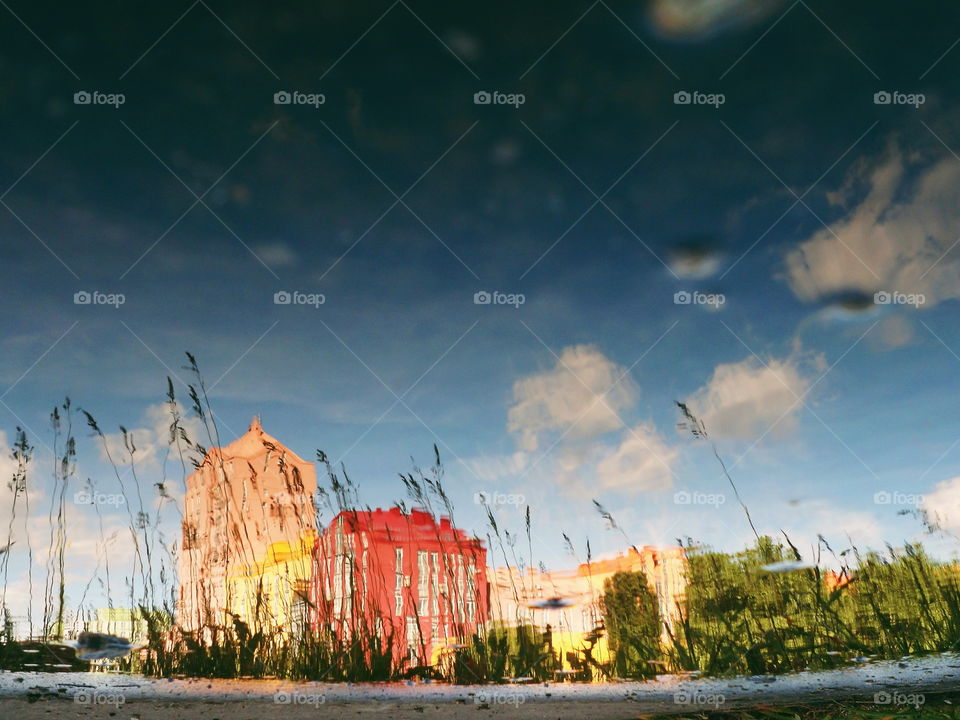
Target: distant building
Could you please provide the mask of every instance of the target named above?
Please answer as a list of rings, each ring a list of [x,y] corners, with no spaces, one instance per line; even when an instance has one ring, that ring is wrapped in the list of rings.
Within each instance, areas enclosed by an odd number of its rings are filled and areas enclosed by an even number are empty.
[[[602,662],[609,659],[606,635],[600,632],[603,624],[603,600],[605,582],[618,572],[644,572],[651,590],[656,593],[664,629],[661,641],[669,642],[668,628],[672,629],[684,607],[686,584],[686,559],[682,547],[660,548],[645,546],[610,558],[602,558],[581,564],[575,570],[559,571],[520,570],[513,567],[491,568],[489,578],[491,589],[491,621],[509,626],[532,625],[543,631],[549,626],[549,643],[564,661],[568,653],[579,655],[588,648],[594,659]],[[558,596],[573,603],[568,607],[552,609],[530,607],[540,601]]]
[[[406,513],[395,507],[389,510],[345,511],[338,514],[316,542],[311,600],[314,629],[342,640],[363,641],[365,635],[379,637],[384,645],[390,642],[396,660],[406,659],[410,667],[434,662],[444,647],[467,640],[485,626],[489,608],[486,574],[486,550],[481,541],[452,526],[449,518],[441,517],[438,523],[431,513],[419,508]]]
[[[7,612],[4,613],[3,630],[3,635],[4,639],[21,640],[26,640],[32,637],[30,632],[31,622],[27,615],[15,615]]]
[[[211,626],[229,626],[237,619],[256,627],[294,632],[303,621],[316,535],[314,500],[316,481],[314,466],[262,430],[259,418],[254,418],[246,434],[224,447],[210,449],[198,469],[186,479],[180,560],[177,623],[185,630],[196,631]]]
[[[93,612],[84,612],[78,619],[70,635],[74,637],[80,632],[92,632],[112,635],[128,639],[135,644],[145,642],[147,638],[147,622],[140,611],[127,608],[98,608]]]

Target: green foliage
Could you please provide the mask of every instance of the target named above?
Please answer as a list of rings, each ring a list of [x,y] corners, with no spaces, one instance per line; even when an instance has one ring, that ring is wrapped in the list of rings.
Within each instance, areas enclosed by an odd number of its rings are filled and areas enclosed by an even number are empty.
[[[615,676],[625,678],[642,678],[654,675],[661,655],[660,639],[661,623],[657,596],[648,583],[646,576],[643,572],[618,572],[604,583],[603,608],[605,628],[608,635],[608,644],[612,657],[612,671]]]
[[[840,574],[827,578],[818,567],[787,572],[767,572],[762,566],[796,557],[795,552],[763,536],[751,549],[732,555],[695,547],[688,551],[688,584],[686,606],[671,632],[675,641],[667,648],[671,665],[680,669],[704,671],[711,674],[779,673],[809,669],[828,669],[846,664],[854,657],[896,658],[902,655],[954,650],[960,647],[960,578],[956,566],[933,562],[919,546],[908,546],[902,551],[889,550],[886,557],[875,553],[857,557],[856,568],[843,564]]]
[[[465,684],[485,682],[500,682],[509,678],[529,678],[540,681],[551,680],[560,663],[550,644],[549,635],[528,624],[512,627],[496,624],[484,634],[474,635],[470,644],[456,650],[447,667],[442,668],[444,676],[454,682]]]

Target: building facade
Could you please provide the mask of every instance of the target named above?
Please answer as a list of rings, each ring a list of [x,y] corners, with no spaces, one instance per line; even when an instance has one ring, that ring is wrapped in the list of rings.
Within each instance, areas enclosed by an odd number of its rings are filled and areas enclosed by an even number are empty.
[[[643,571],[659,602],[665,641],[684,604],[686,559],[682,548],[643,548],[582,564],[573,570],[549,572],[509,567],[488,568],[485,544],[425,509],[342,510],[319,533],[314,498],[317,488],[314,467],[265,432],[255,417],[246,434],[222,448],[212,448],[188,480],[184,503],[176,625],[204,637],[211,627],[230,627],[239,620],[255,630],[304,636],[392,656],[395,665],[413,667],[437,663],[450,648],[468,643],[492,623],[508,626],[529,625],[544,633],[545,642],[564,660],[588,650],[598,662],[609,659],[602,623],[604,583],[616,573]],[[554,597],[571,600],[570,607],[539,609],[536,601]]]
[[[144,643],[147,639],[148,624],[141,611],[128,608],[106,607],[82,613],[75,626],[77,629],[70,637],[76,637],[77,632],[88,632],[106,634],[128,639],[135,644]]]
[[[600,663],[610,659],[606,636],[603,630],[603,599],[606,581],[619,572],[644,572],[651,590],[656,593],[661,619],[664,625],[661,641],[668,642],[674,624],[680,617],[685,602],[686,580],[686,557],[682,547],[660,548],[645,546],[641,548],[632,548],[626,553],[581,564],[572,570],[548,571],[529,569],[522,572],[515,567],[500,567],[488,569],[491,591],[491,621],[510,626],[529,625],[548,632],[550,646],[565,664],[569,657],[581,657],[586,650]],[[536,607],[537,602],[554,597],[562,598],[572,604],[563,608],[541,609]]]
[[[430,512],[416,508],[407,513],[396,507],[387,510],[343,511],[334,518],[315,545],[311,603],[314,629],[345,641],[363,643],[378,637],[381,650],[388,648],[396,660],[404,661],[411,667],[435,662],[444,648],[467,641],[474,633],[483,631],[489,611],[489,594],[486,576],[486,550],[481,541],[452,526],[448,516],[436,520]]]
[[[306,601],[312,569],[312,554],[316,539],[314,498],[316,487],[315,467],[263,431],[259,419],[254,418],[246,434],[224,447],[210,449],[197,470],[187,478],[183,510],[182,539],[179,568],[178,624],[184,630],[196,632],[213,627],[229,627],[238,619],[252,627],[291,632],[302,626],[306,618]]]

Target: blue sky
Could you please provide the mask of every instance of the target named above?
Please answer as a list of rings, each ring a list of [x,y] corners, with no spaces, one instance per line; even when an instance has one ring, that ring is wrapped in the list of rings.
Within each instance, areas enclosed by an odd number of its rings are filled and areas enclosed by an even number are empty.
[[[148,456],[169,375],[184,399],[185,350],[199,359],[224,438],[233,438],[259,413],[265,429],[306,458],[319,448],[346,466],[368,504],[386,506],[403,496],[397,473],[428,462],[438,444],[461,525],[487,532],[476,492],[521,495],[533,508],[538,558],[554,568],[575,562],[562,552],[561,532],[603,554],[626,546],[591,506],[601,501],[635,544],[667,544],[685,536],[735,551],[753,537],[708,446],[677,430],[676,400],[686,401],[704,421],[762,532],[787,531],[807,552],[821,532],[837,547],[923,540],[945,558],[957,547],[949,535],[926,536],[918,518],[897,511],[924,509],[948,531],[960,530],[960,425],[953,393],[960,378],[960,335],[955,322],[960,283],[956,69],[948,10],[923,9],[904,19],[895,5],[853,5],[723,2],[687,15],[679,2],[446,8],[436,4],[254,8],[157,9],[138,16],[70,11],[55,21],[26,5],[2,20],[2,126],[0,262],[7,311],[0,320],[0,416],[5,458],[19,424],[37,447],[36,507],[44,507],[50,473],[48,413],[67,394],[112,433],[120,424],[139,432]],[[76,511],[76,578],[86,579],[97,534],[81,506]],[[93,441],[83,437],[77,474],[107,488],[112,482]],[[125,94],[120,107],[73,104],[80,90]],[[273,104],[282,90],[325,94],[321,106]],[[523,93],[522,106],[474,104],[474,92]],[[676,92],[723,94],[722,106],[675,104]],[[124,295],[122,306],[73,303],[83,291]],[[474,303],[480,291],[523,295],[521,306]],[[324,295],[320,306],[274,303],[282,291]],[[494,507],[503,523],[520,531],[523,504]],[[143,458],[144,487],[161,473],[156,457]],[[892,104],[875,104],[876,92],[894,92]],[[901,104],[920,92],[923,105]]]

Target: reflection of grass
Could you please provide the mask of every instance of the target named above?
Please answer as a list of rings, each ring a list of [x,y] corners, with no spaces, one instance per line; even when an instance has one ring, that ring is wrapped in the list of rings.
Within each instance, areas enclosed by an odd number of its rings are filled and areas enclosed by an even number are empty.
[[[762,537],[752,549],[733,555],[690,547],[686,606],[674,631],[675,643],[666,650],[674,666],[716,674],[749,673],[778,673],[809,669],[827,669],[847,664],[855,657],[888,658],[960,649],[960,575],[955,565],[933,562],[918,545],[899,550],[890,549],[885,556],[874,553],[860,555],[855,549],[848,553],[858,560],[855,568],[839,557],[841,572],[825,576],[818,567],[783,573],[764,572],[764,565],[792,557],[795,551]]]
[[[78,602],[82,606],[91,584],[100,582],[112,607],[114,588],[124,587],[123,605],[137,609],[147,628],[148,651],[120,662],[121,667],[157,676],[238,677],[246,676],[337,681],[387,680],[413,676],[439,678],[461,683],[498,682],[511,677],[553,681],[562,667],[568,679],[646,678],[661,671],[698,670],[712,675],[774,673],[841,667],[856,659],[895,657],[960,649],[960,579],[956,566],[933,562],[919,546],[862,555],[854,548],[836,555],[822,540],[819,551],[831,556],[838,573],[826,576],[817,566],[784,573],[765,572],[764,565],[801,557],[787,538],[785,545],[758,535],[754,546],[738,554],[719,553],[688,542],[687,598],[664,619],[643,574],[619,574],[608,581],[603,599],[604,623],[587,636],[580,651],[559,656],[546,629],[532,626],[520,609],[534,589],[522,586],[534,566],[530,507],[525,510],[526,558],[520,536],[500,527],[488,506],[490,563],[500,559],[508,569],[517,613],[511,627],[489,622],[477,632],[461,621],[444,641],[451,646],[432,667],[421,642],[419,661],[408,660],[394,635],[392,611],[380,609],[372,616],[359,612],[363,598],[351,587],[348,618],[335,617],[330,597],[316,603],[295,587],[290,605],[278,613],[261,581],[252,600],[250,616],[242,619],[223,607],[203,607],[204,632],[192,634],[173,623],[178,582],[174,572],[183,546],[165,539],[160,526],[161,511],[168,506],[183,514],[163,475],[154,498],[146,497],[137,472],[137,452],[132,434],[121,427],[122,450],[111,444],[92,416],[82,412],[104,456],[110,461],[128,520],[133,563],[128,569],[111,566],[100,508],[96,505],[101,553],[96,569]],[[66,624],[64,576],[69,510],[66,499],[81,487],[75,474],[77,455],[73,420],[77,410],[67,401],[51,414],[56,469],[47,514],[50,528],[41,616],[35,626],[42,641],[61,639],[77,629]],[[29,519],[28,492],[41,475],[31,472],[32,452],[24,432],[18,428],[10,521],[0,553],[4,612],[11,554],[26,552],[32,592],[32,546],[14,544],[15,518]],[[322,512],[355,514],[361,507],[356,486],[341,468],[339,473],[318,453],[329,484],[308,505],[294,505],[296,527],[323,534]],[[409,500],[433,514],[453,515],[453,505],[442,484],[443,468],[435,446],[435,464],[400,476]],[[190,458],[208,454],[197,438],[189,438],[172,383],[168,381],[169,440],[165,455],[187,475]],[[187,391],[207,447],[223,445],[195,358],[188,356],[195,383]],[[443,583],[450,589],[444,614],[449,618],[464,600],[449,566]],[[229,506],[229,474],[221,458],[214,468],[215,489]],[[315,629],[282,626],[308,606],[317,620]],[[371,568],[373,586],[394,587],[394,568]],[[681,405],[688,426],[696,439],[708,438],[702,423]],[[593,656],[593,648],[605,633],[614,656],[609,661]],[[751,527],[754,523],[715,447],[714,453]],[[13,648],[6,621],[0,644],[0,667]],[[442,547],[442,554],[462,552],[459,539],[444,541],[454,546]],[[242,536],[237,539],[238,554],[245,557],[253,552]],[[350,628],[349,638],[332,630],[343,619]],[[615,529],[620,527],[596,500],[594,505]],[[281,466],[290,483],[297,484],[296,472]],[[587,567],[592,558],[587,540]]]

